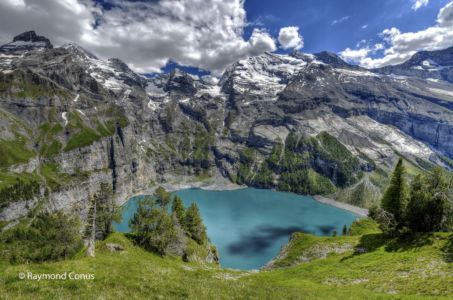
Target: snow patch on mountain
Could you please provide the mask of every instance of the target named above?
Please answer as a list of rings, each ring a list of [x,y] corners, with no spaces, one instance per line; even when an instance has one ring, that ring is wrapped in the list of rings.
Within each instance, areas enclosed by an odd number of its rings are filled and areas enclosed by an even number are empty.
[[[436,88],[428,88],[432,93],[439,94],[445,96],[452,97],[453,99],[453,92],[452,90],[448,90]]]
[[[239,61],[230,67],[227,71],[233,81],[233,88],[236,93],[242,93],[251,96],[255,96],[261,100],[276,100],[278,94],[285,88],[288,81],[293,74],[302,70],[307,66],[307,61],[287,55],[283,55],[266,53],[260,56],[251,57]]]
[[[383,157],[393,157],[395,151],[410,156],[422,158],[428,160],[434,153],[428,146],[414,139],[393,126],[381,124],[367,116],[356,116],[343,118],[335,114],[327,113],[315,117],[317,118],[298,120],[305,129],[304,131],[314,136],[324,131],[328,132],[341,141],[350,151],[356,155],[363,153],[374,160],[381,161]]]

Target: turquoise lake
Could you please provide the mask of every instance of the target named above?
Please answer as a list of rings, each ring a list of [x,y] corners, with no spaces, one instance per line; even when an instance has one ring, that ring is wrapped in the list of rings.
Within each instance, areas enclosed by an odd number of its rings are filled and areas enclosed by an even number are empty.
[[[207,229],[208,235],[219,251],[222,267],[248,270],[260,268],[278,254],[282,246],[288,242],[291,233],[298,231],[320,235],[331,235],[334,230],[340,233],[344,224],[348,226],[359,217],[348,211],[317,202],[313,197],[262,189],[247,188],[229,191],[211,191],[199,189],[187,189],[178,191],[174,193],[180,196],[187,208],[193,201],[197,203]],[[114,225],[115,229],[120,232],[129,232],[128,222],[136,211],[138,202],[142,197],[138,196],[130,199],[123,207],[122,213],[123,217],[122,222]]]

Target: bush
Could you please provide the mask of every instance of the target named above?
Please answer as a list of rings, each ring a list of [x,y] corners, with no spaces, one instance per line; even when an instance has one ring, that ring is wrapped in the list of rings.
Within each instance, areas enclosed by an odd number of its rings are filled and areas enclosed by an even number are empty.
[[[4,232],[0,235],[1,247],[1,257],[8,260],[12,263],[23,264],[21,263],[39,262],[66,259],[72,257],[84,247],[79,232],[80,224],[78,219],[67,215],[61,212],[55,213],[42,213],[37,216],[28,225],[24,222],[19,225]]]

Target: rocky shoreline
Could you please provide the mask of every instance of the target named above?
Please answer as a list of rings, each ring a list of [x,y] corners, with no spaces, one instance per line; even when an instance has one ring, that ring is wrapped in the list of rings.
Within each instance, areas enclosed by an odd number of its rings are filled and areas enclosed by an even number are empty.
[[[321,203],[329,205],[349,211],[360,216],[361,217],[367,217],[369,212],[368,209],[363,208],[352,205],[334,200],[320,195],[316,195],[312,197],[317,201]]]

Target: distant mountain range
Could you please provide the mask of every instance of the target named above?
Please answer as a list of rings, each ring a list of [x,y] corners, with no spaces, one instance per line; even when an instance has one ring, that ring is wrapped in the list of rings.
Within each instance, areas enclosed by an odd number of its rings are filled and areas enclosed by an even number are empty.
[[[35,193],[4,199],[1,204],[0,219],[10,221],[19,218],[39,204],[50,210],[76,209],[82,218],[86,216],[88,199],[104,181],[111,185],[119,202],[151,185],[163,182],[188,183],[226,179],[240,184],[314,194],[322,193],[356,205],[368,207],[378,200],[388,179],[388,174],[399,156],[404,158],[412,174],[429,170],[434,164],[453,169],[453,48],[429,52],[419,52],[403,64],[371,70],[348,64],[335,54],[324,51],[314,55],[297,52],[287,55],[267,53],[241,60],[231,65],[218,80],[208,77],[200,77],[177,70],[151,78],[135,73],[120,59],[102,60],[74,43],[54,48],[49,40],[31,31],[16,36],[12,42],[0,47],[0,190],[14,184],[19,178],[24,184],[37,183],[41,187]]]

